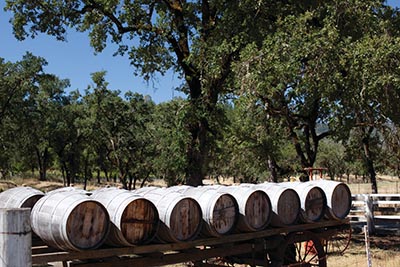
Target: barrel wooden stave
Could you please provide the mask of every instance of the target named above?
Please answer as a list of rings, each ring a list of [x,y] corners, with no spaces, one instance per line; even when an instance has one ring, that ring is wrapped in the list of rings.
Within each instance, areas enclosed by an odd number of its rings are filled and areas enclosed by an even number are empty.
[[[65,186],[67,187],[60,187],[56,189],[54,189],[46,193],[46,195],[56,194],[65,192],[76,193],[85,195],[90,196],[91,194],[92,193],[88,191],[80,188],[69,186]]]
[[[316,222],[320,220],[324,217],[326,209],[326,202],[327,204],[326,196],[323,190],[319,187],[312,184],[308,182],[287,182],[285,183],[280,183],[284,186],[288,187],[296,191],[300,197],[301,209],[302,210],[300,218],[303,222],[307,222],[309,223]]]
[[[39,190],[35,189],[31,187],[15,187],[0,193],[0,208],[32,208],[38,200],[44,196],[44,193]]]
[[[92,198],[103,204],[106,208],[110,216],[111,228],[106,243],[115,246],[130,246],[149,243],[156,235],[159,224],[159,218],[157,209],[152,202],[139,195],[127,190],[112,188],[105,188],[103,189],[93,191]]]
[[[300,203],[300,199],[296,191],[290,188],[283,186],[278,183],[260,183],[262,184],[250,185],[245,186],[250,186],[255,189],[262,190],[267,194],[270,199],[273,213],[271,220],[271,225],[277,227],[282,227],[287,225],[291,225],[297,223],[301,209]]]
[[[310,183],[323,189],[326,195],[327,201],[327,217],[330,219],[335,219],[340,220],[345,218],[349,213],[351,209],[352,198],[350,189],[345,183],[336,181],[326,180],[320,180],[310,181]]]
[[[237,223],[239,214],[237,201],[230,193],[222,193],[215,190],[215,188],[202,186],[198,187],[182,186],[176,186],[168,189],[176,192],[180,192],[184,195],[194,198],[199,204],[202,211],[203,225],[202,234],[206,236],[213,236],[217,237],[231,233],[235,228]]]
[[[272,207],[271,202],[267,194],[263,191],[248,187],[242,186],[211,186],[219,192],[223,192],[231,194],[236,200],[238,204],[240,214],[237,226],[238,231],[245,232],[258,231],[266,228],[269,224],[272,218]]]
[[[51,246],[64,250],[78,251],[81,250],[94,249],[103,244],[108,234],[109,228],[109,216],[107,211],[104,206],[100,203],[83,194],[70,192],[58,192],[43,196],[32,209],[31,222],[33,231],[46,243]]]
[[[160,225],[157,236],[160,241],[167,242],[181,242],[195,239],[201,231],[202,223],[202,215],[201,208],[197,201],[194,199],[172,191],[165,188],[150,187],[148,188],[142,188],[134,191],[152,202],[156,207],[158,211],[160,219]]]

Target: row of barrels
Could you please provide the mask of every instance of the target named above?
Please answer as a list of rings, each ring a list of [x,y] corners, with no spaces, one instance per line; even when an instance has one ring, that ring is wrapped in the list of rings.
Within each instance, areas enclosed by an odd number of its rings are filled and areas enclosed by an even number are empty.
[[[200,187],[176,186],[167,188],[147,187],[131,191],[114,188],[104,188],[89,192],[84,190],[68,187],[58,189],[45,193],[29,187],[17,187],[0,193],[0,208],[17,208],[26,207],[31,208],[31,225],[34,233],[50,246],[65,250],[79,250],[94,249],[105,243],[114,246],[130,246],[156,242],[182,242],[201,237],[216,237],[236,232],[246,232],[259,231],[269,227],[282,227],[298,223],[312,223],[324,218],[336,220],[345,218],[351,209],[351,193],[347,185],[339,182],[324,180],[317,181],[280,183],[244,184],[236,186],[204,186]]]

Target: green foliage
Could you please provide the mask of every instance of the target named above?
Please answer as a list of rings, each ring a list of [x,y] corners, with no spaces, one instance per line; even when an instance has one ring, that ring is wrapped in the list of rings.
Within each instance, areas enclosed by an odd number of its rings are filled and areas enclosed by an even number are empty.
[[[52,122],[54,111],[54,107],[62,96],[64,88],[70,84],[67,80],[60,80],[56,76],[44,73],[42,68],[48,63],[42,58],[36,57],[29,53],[27,53],[20,62],[13,63],[1,61],[1,68],[2,72],[0,79],[2,80],[0,88],[1,110],[0,123],[1,131],[0,135],[3,142],[4,153],[8,158],[4,159],[4,163],[1,167],[7,170],[13,165],[18,167],[14,170],[22,171],[35,168],[39,169],[41,180],[45,180],[47,168],[51,163],[51,158],[52,154],[49,142],[49,138],[53,133]],[[25,167],[21,167],[21,162],[25,163]]]
[[[374,175],[375,170],[386,171],[379,161],[398,171],[396,143],[397,127],[400,122],[400,42],[399,11],[386,6],[382,0],[318,1],[152,1],[82,0],[60,1],[7,0],[6,8],[14,13],[12,22],[15,36],[21,40],[42,33],[52,35],[59,40],[65,40],[68,28],[87,32],[96,52],[101,52],[111,41],[118,46],[116,54],[129,57],[136,73],[148,80],[156,73],[163,73],[172,68],[184,81],[180,89],[188,95],[187,99],[177,99],[156,105],[147,97],[132,93],[121,96],[120,91],[109,90],[105,71],[92,74],[93,83],[82,95],[78,92],[64,93],[69,82],[43,72],[46,61],[27,53],[21,61],[13,63],[0,59],[0,168],[2,172],[40,169],[43,176],[48,167],[60,169],[67,184],[92,179],[95,172],[99,183],[103,173],[106,180],[118,179],[126,189],[153,177],[161,177],[170,184],[187,183],[198,185],[205,176],[231,176],[250,182],[268,179],[276,180],[316,163],[328,167],[332,177],[351,172]]]
[[[154,176],[157,178],[161,178],[166,181],[168,185],[173,185],[180,184],[184,182],[186,164],[185,150],[190,138],[185,130],[182,120],[183,116],[185,116],[185,109],[188,104],[185,100],[178,98],[168,102],[157,105],[154,114],[154,122],[151,128],[153,135],[153,141],[155,146],[154,169]]]
[[[328,169],[328,173],[329,177],[333,180],[337,177],[342,177],[346,172],[347,168],[349,168],[350,162],[346,159],[345,148],[342,144],[331,139],[326,139],[321,142],[319,149],[319,156],[316,162],[318,167],[324,167]]]
[[[51,2],[37,1],[8,0],[6,9],[14,12],[13,27],[16,38],[23,39],[28,36],[35,37],[39,32],[55,36],[58,40],[65,40],[65,34],[70,27],[88,32],[92,45],[97,52],[103,51],[109,40],[119,45],[116,54],[129,56],[137,74],[149,79],[156,73],[164,74],[168,69],[174,69],[186,81],[181,90],[187,94],[189,100],[188,115],[183,118],[191,140],[187,143],[186,154],[187,159],[186,182],[193,185],[201,184],[208,166],[210,149],[213,145],[218,129],[224,127],[215,123],[220,121],[216,115],[219,111],[218,100],[226,93],[232,93],[234,76],[232,70],[232,63],[239,60],[240,51],[250,42],[256,41],[261,44],[266,32],[273,31],[273,25],[281,13],[286,14],[297,8],[305,8],[301,4],[292,6],[293,3],[258,2],[257,6],[251,1],[179,1],[175,0],[167,1],[81,1],[77,0],[67,1],[56,0]]]
[[[224,131],[225,135],[222,141],[217,143],[221,154],[218,162],[222,167],[213,166],[215,175],[219,175],[232,176],[239,179],[244,182],[249,182],[278,180],[292,171],[289,163],[291,158],[288,153],[284,150],[284,145],[287,141],[282,125],[264,112],[263,107],[259,105],[255,105],[245,97],[241,97],[233,102],[233,106],[227,106],[226,109],[230,123]]]
[[[87,107],[87,115],[82,123],[87,130],[89,145],[86,152],[93,154],[92,158],[99,166],[99,170],[109,173],[115,170],[118,172],[118,177],[124,188],[130,188],[135,186],[136,180],[147,178],[150,174],[152,170],[152,161],[150,158],[154,153],[155,148],[153,142],[152,134],[149,129],[152,123],[152,119],[151,115],[154,108],[154,103],[138,94],[127,93],[124,98],[121,98],[118,91],[112,91],[107,88],[107,82],[105,82],[105,73],[101,72],[92,74],[92,78],[96,86],[91,93],[91,88],[88,89],[84,98],[84,106]]]
[[[340,35],[331,17],[322,16],[326,10],[319,8],[315,10],[288,16],[278,20],[276,24],[277,28],[275,33],[268,36],[260,47],[254,44],[249,45],[242,54],[243,62],[236,67],[240,79],[238,81],[242,89],[242,95],[253,98],[253,102],[262,104],[267,114],[286,126],[288,136],[292,141],[303,167],[311,166],[314,164],[319,142],[323,138],[331,134],[330,128],[323,132],[317,132],[318,124],[324,124],[328,125],[333,117],[332,111],[340,95],[340,88],[336,85],[341,76],[338,54],[340,50]]]
[[[395,29],[397,13],[383,5],[382,1],[356,1],[318,2],[305,9],[300,8],[293,14],[278,18],[275,31],[267,36],[262,44],[251,42],[241,54],[242,62],[235,67],[239,77],[238,84],[242,89],[242,95],[253,98],[253,103],[262,103],[266,113],[284,123],[303,168],[314,165],[320,143],[327,135],[347,139],[353,127],[363,126],[364,135],[359,140],[359,147],[366,151],[364,156],[373,184],[375,179],[374,157],[370,148],[374,146],[372,138],[373,127],[386,122],[390,118],[398,120],[397,108],[398,100],[389,104],[389,99],[397,99],[399,95],[398,70],[396,63],[398,59],[398,33]]]

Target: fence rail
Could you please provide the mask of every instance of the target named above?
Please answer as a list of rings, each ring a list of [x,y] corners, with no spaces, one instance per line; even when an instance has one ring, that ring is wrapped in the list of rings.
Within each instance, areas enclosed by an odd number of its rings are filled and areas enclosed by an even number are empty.
[[[371,234],[375,233],[377,228],[383,229],[393,227],[398,227],[400,224],[400,194],[356,194],[352,196],[352,208],[349,215],[350,219],[353,224],[366,224],[368,227],[370,235]]]

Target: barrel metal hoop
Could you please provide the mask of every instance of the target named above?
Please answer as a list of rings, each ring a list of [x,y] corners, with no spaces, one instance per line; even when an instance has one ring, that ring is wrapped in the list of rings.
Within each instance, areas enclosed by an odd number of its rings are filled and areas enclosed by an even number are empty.
[[[20,235],[20,236],[22,235],[26,235],[31,233],[31,231],[25,231],[23,232],[0,232],[1,235]]]

